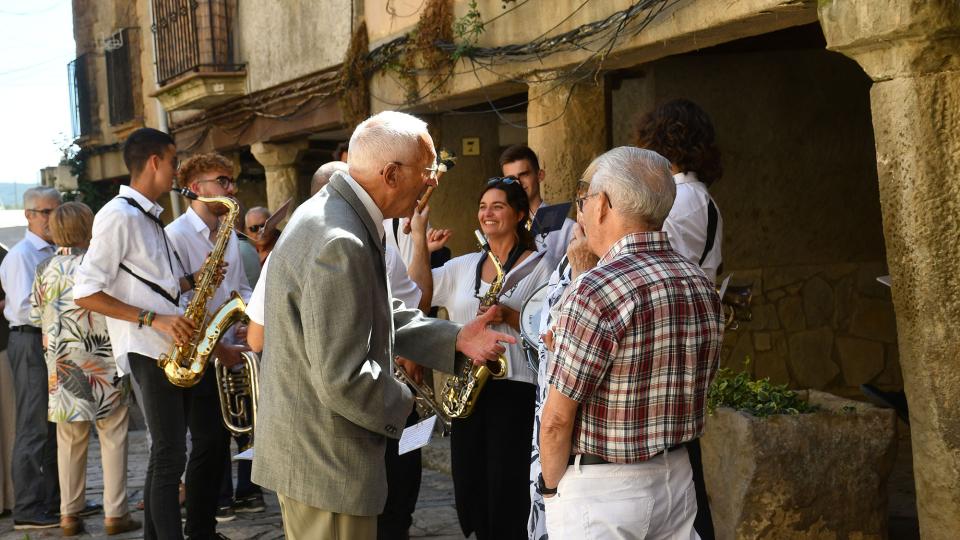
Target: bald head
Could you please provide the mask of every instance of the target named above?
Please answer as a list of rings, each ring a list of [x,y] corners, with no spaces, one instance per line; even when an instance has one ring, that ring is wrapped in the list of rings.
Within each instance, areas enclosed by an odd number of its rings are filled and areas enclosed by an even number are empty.
[[[338,171],[346,173],[348,172],[348,167],[347,163],[340,161],[334,161],[323,164],[314,174],[311,183],[310,195],[313,196],[315,194],[327,184],[334,173]]]
[[[269,209],[261,206],[256,206],[247,211],[244,218],[244,231],[246,235],[252,238],[257,238],[270,215]]]

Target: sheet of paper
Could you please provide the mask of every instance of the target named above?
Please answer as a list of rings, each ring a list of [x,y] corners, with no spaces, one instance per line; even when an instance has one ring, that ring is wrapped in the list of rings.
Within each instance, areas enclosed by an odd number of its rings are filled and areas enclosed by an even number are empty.
[[[731,273],[723,280],[718,294],[719,294],[720,298],[723,299],[723,297],[729,285],[729,283],[732,277],[733,273]]]
[[[398,454],[401,455],[420,448],[428,444],[431,438],[437,417],[434,415],[412,426],[406,427],[403,431],[399,443]]]
[[[891,276],[889,275],[882,275],[884,276],[879,276],[876,278],[878,282],[889,287],[891,286]]]
[[[254,448],[252,447],[247,450],[237,454],[232,458],[235,461],[244,460],[248,460],[252,461],[254,454]]]

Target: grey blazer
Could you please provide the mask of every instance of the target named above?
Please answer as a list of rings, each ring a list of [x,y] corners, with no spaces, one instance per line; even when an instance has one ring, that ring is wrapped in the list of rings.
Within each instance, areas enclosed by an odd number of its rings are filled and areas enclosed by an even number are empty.
[[[378,515],[386,500],[385,449],[386,437],[399,438],[413,402],[411,392],[390,372],[391,360],[397,353],[444,372],[454,372],[455,342],[460,325],[425,317],[418,311],[389,301],[382,246],[374,222],[346,180],[336,173],[328,185],[296,210],[270,257],[265,302],[265,337],[252,479],[260,485],[315,508],[353,515]]]

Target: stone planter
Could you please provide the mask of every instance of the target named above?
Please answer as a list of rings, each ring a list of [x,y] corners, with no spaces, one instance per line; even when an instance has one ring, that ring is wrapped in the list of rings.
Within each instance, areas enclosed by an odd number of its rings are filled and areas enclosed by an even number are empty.
[[[759,418],[727,408],[718,409],[707,421],[702,443],[703,465],[717,540],[750,539],[887,539],[887,481],[896,453],[896,417],[894,411],[812,390],[799,393],[821,408],[819,412],[794,416],[782,415]]]

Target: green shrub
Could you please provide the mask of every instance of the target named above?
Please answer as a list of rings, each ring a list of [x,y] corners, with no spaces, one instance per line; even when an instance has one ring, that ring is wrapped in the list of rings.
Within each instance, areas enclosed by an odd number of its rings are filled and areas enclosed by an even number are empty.
[[[789,390],[785,384],[777,385],[770,382],[769,378],[754,380],[745,370],[735,374],[730,368],[720,368],[708,392],[708,411],[712,414],[717,407],[727,407],[746,412],[757,417],[765,417],[776,414],[789,414],[794,415],[816,411],[817,407],[802,399],[796,392]],[[750,362],[749,356],[744,364],[745,368]]]

